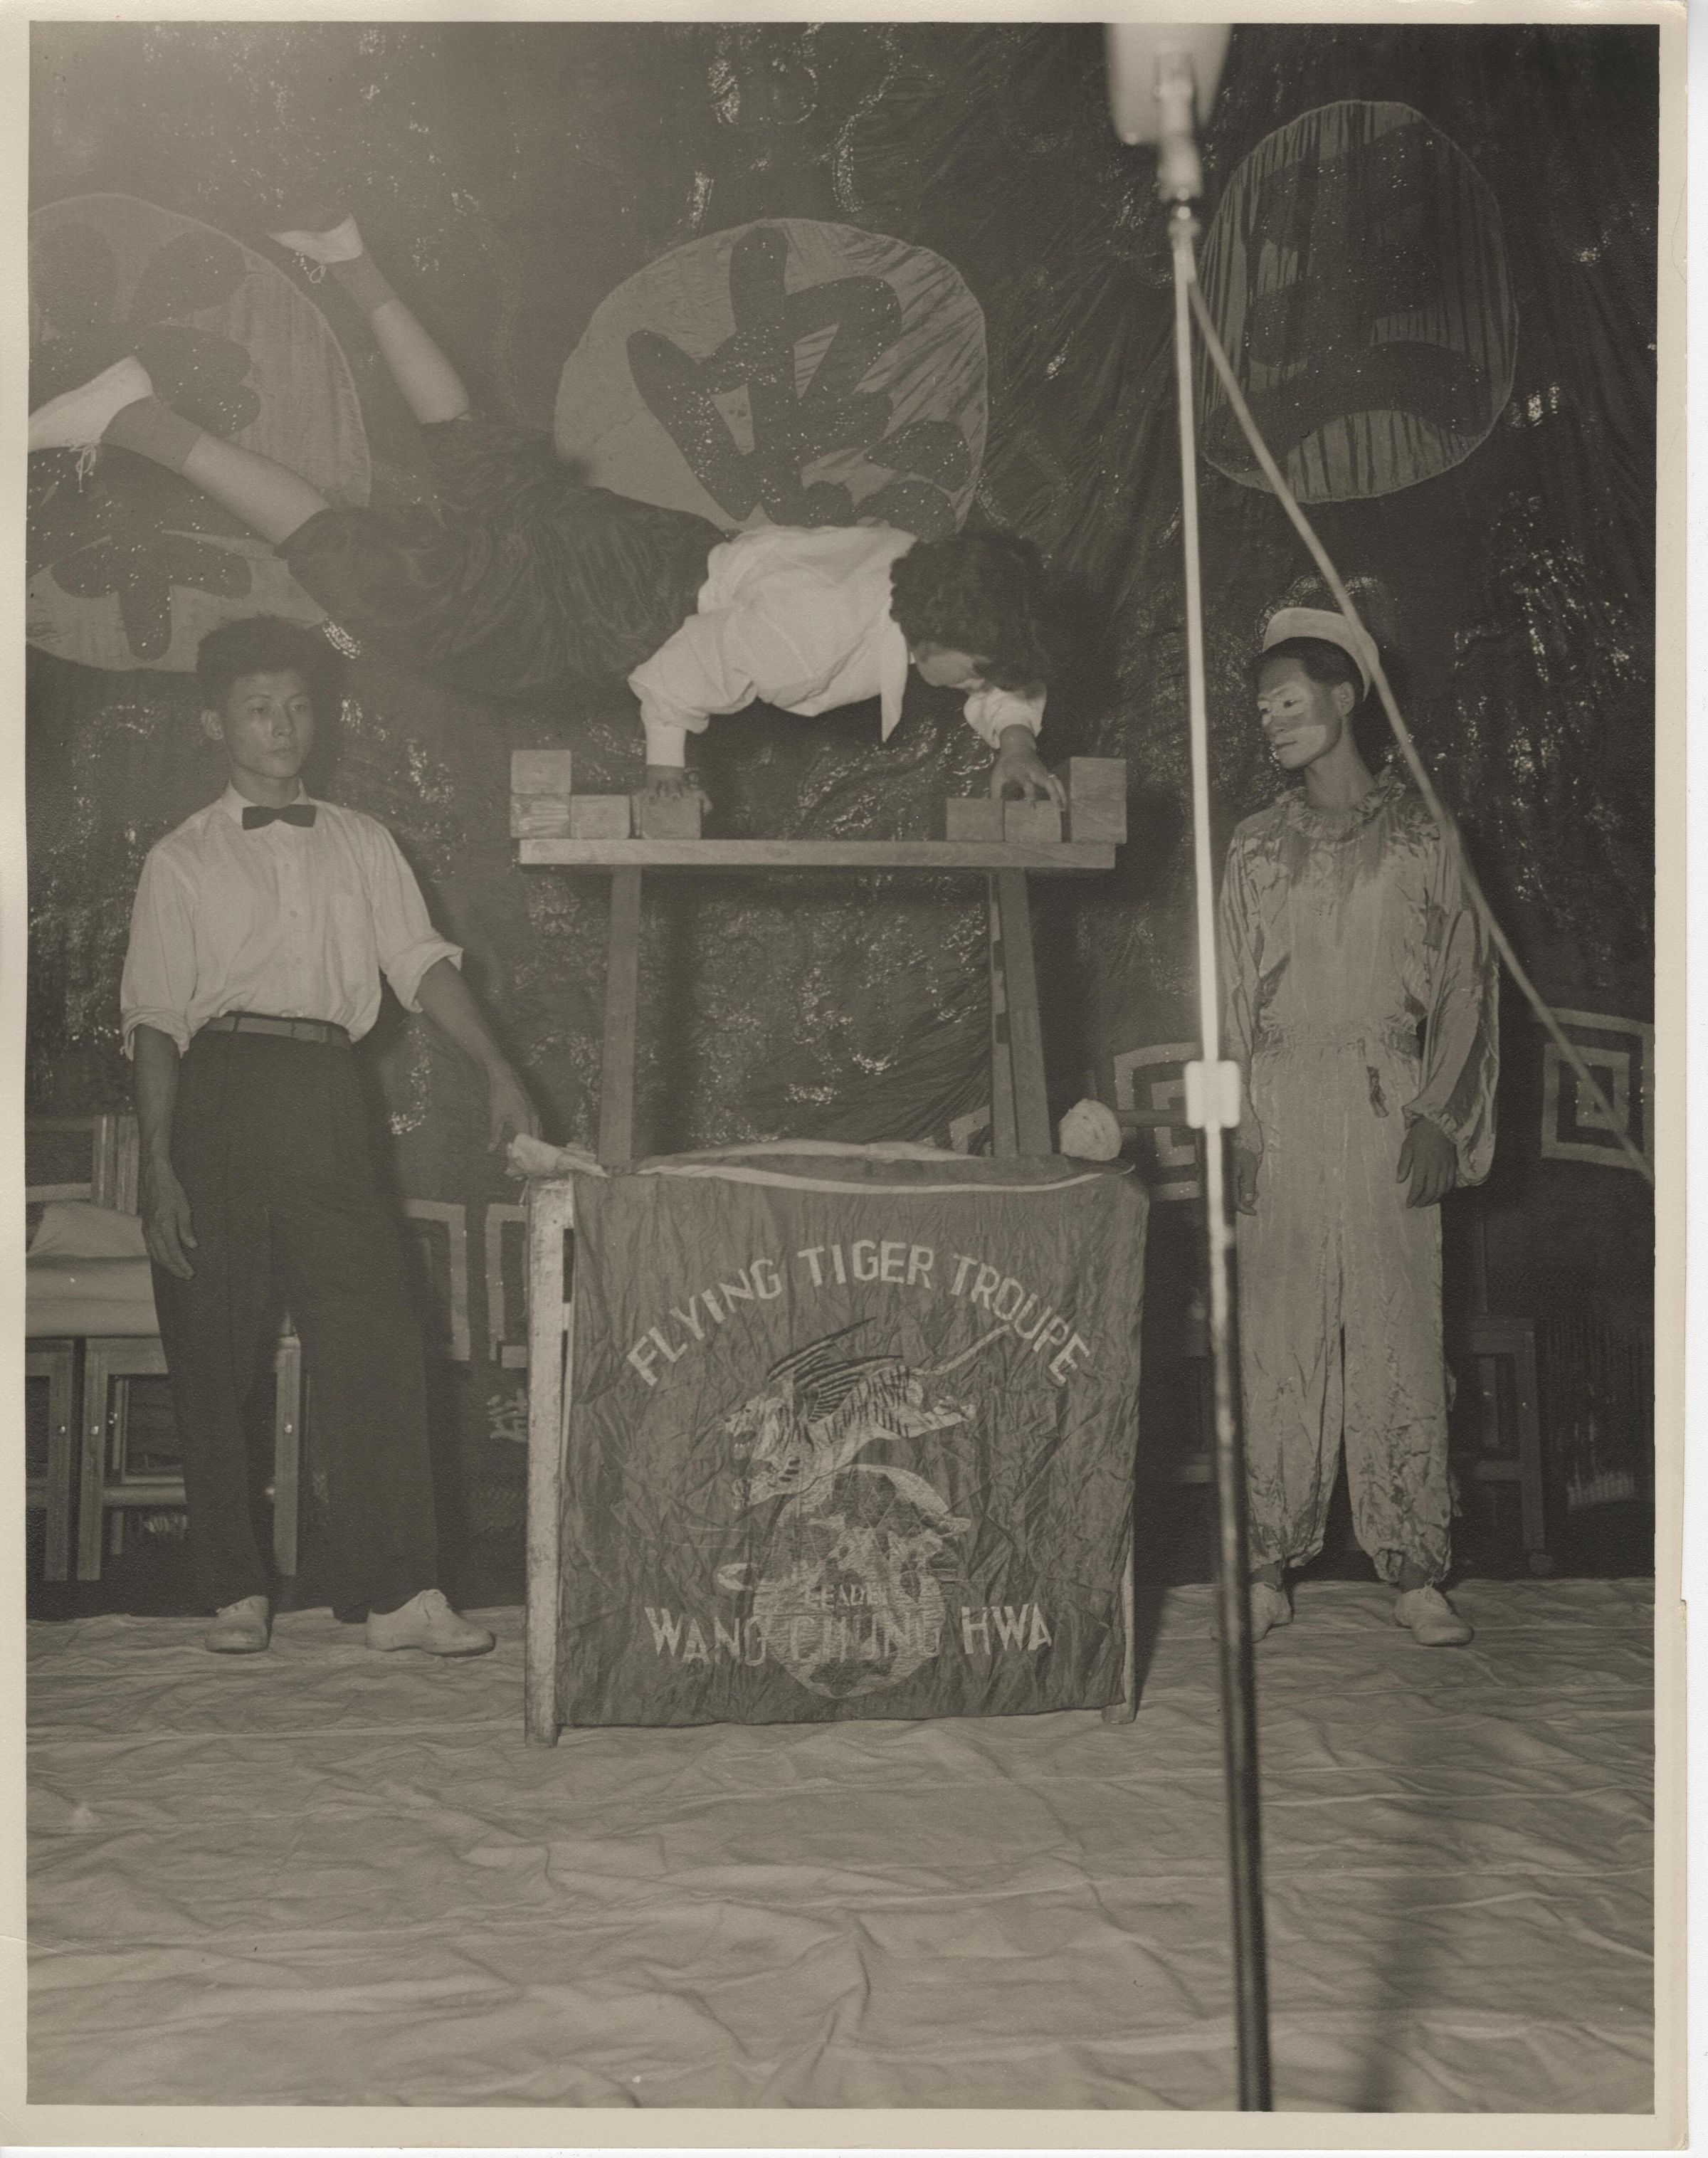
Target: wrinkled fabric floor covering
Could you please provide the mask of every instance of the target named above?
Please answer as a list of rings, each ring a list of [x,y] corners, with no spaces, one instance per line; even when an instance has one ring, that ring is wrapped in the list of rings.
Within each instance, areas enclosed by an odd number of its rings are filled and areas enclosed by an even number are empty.
[[[1226,1877],[1210,1592],[1188,1588],[1167,1597],[1138,1722],[1114,1728],[1085,1713],[988,1722],[569,1732],[551,1752],[522,1742],[520,1612],[498,1611],[497,1655],[467,1665],[372,1657],[324,1612],[284,1617],[268,1658],[214,1660],[199,1649],[196,1622],[111,1618],[30,1629],[32,1946],[29,2098],[35,2102],[1210,2108],[1233,2103]],[[1297,1622],[1258,1649],[1277,2099],[1286,2108],[1644,2111],[1650,2107],[1650,1590],[1633,1582],[1468,1583],[1457,1598],[1479,1631],[1468,1651],[1420,1651],[1376,1588],[1325,1582],[1301,1590]]]

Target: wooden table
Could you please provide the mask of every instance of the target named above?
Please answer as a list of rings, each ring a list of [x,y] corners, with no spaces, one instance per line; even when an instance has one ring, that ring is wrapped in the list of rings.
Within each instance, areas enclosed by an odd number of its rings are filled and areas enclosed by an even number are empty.
[[[610,875],[611,888],[598,1153],[602,1164],[621,1166],[634,1158],[633,1103],[642,877],[644,871],[742,874],[818,872],[952,875],[983,874],[987,880],[992,960],[992,1144],[998,1155],[1049,1155],[1052,1151],[1026,875],[1107,871],[1114,866],[1114,845],[1066,842],[1033,847],[997,842],[903,841],[581,839],[540,837],[518,843],[521,865],[598,870]]]
[[[620,1169],[635,1159],[633,1107],[642,878],[644,872],[756,874],[813,872],[984,875],[989,922],[993,1150],[1000,1156],[1050,1156],[1053,1153],[1026,876],[1107,871],[1115,866],[1114,844],[1071,841],[1032,846],[999,842],[907,841],[581,839],[525,837],[518,843],[521,865],[606,872],[611,885],[598,1149],[601,1164]],[[573,1180],[567,1178],[531,1181],[529,1195],[529,1453],[525,1728],[530,1742],[555,1745],[563,1469],[572,1390],[572,1309],[565,1295],[565,1236],[573,1226]],[[1126,1597],[1128,1635],[1127,1699],[1115,1720],[1130,1720],[1133,1708],[1130,1564]]]

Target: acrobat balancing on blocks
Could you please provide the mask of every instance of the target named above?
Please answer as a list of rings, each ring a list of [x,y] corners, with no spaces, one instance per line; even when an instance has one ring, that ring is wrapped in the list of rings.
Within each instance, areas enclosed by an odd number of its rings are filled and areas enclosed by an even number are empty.
[[[930,542],[890,527],[762,528],[730,536],[695,514],[637,501],[577,481],[540,436],[476,416],[455,369],[386,282],[348,216],[326,230],[274,232],[276,242],[325,267],[363,310],[392,376],[434,448],[438,504],[388,513],[333,507],[303,478],[270,459],[204,431],[158,399],[141,360],[129,356],[31,415],[29,450],[79,452],[114,444],[178,472],[276,548],[299,583],[355,637],[484,697],[539,698],[569,684],[630,684],[639,699],[647,750],[643,795],[654,800],[705,796],[686,760],[686,737],[756,700],[807,717],[877,696],[885,740],[898,722],[910,664],[931,684],[966,691],[965,720],[993,751],[991,794],[1066,805],[1062,785],[1044,768],[1036,747],[1050,666],[1042,622],[1043,570],[1029,543],[1009,536],[966,533]]]

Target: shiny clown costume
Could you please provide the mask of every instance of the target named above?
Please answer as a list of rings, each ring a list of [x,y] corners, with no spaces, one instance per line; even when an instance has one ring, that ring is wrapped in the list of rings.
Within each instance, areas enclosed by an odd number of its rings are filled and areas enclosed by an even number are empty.
[[[1342,1439],[1356,1535],[1384,1580],[1396,1582],[1407,1559],[1435,1582],[1448,1567],[1450,1520],[1438,1205],[1410,1208],[1396,1164],[1410,1124],[1427,1118],[1453,1142],[1459,1185],[1482,1181],[1493,1159],[1497,1066],[1497,970],[1489,939],[1464,891],[1454,856],[1420,798],[1391,771],[1354,808],[1318,809],[1294,791],[1237,828],[1231,848],[1220,908],[1227,1047],[1246,1084],[1238,1144],[1260,1157],[1256,1213],[1237,1220],[1238,1310],[1253,1565],[1301,1566],[1319,1551]]]

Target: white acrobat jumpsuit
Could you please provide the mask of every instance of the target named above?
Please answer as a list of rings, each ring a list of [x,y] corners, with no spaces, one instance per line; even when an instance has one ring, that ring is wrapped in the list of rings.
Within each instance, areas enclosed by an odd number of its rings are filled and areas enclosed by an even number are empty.
[[[1294,791],[1239,827],[1231,843],[1220,908],[1227,1044],[1246,1082],[1239,1144],[1260,1156],[1256,1214],[1237,1219],[1238,1313],[1253,1565],[1301,1566],[1319,1551],[1343,1435],[1355,1534],[1384,1581],[1396,1582],[1407,1559],[1434,1583],[1448,1568],[1450,1520],[1438,1206],[1410,1208],[1396,1168],[1409,1124],[1427,1118],[1454,1143],[1459,1185],[1482,1181],[1493,1159],[1497,1066],[1497,970],[1485,932],[1466,898],[1454,858],[1422,800],[1390,771],[1355,808],[1322,810]]]

